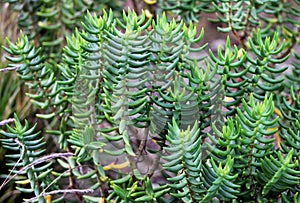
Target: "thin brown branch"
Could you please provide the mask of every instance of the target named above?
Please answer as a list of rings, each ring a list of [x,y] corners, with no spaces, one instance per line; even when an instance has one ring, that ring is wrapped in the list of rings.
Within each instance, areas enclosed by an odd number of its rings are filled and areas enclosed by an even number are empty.
[[[14,166],[11,171],[6,178],[2,184],[1,183],[0,190],[8,183],[13,179],[11,178],[9,178],[11,174],[15,169],[18,164],[22,161],[24,154],[25,150],[25,146],[17,139],[14,139],[15,142],[21,146],[21,153],[20,157]],[[15,175],[13,176],[11,177],[13,177],[17,176]]]
[[[149,126],[144,130],[144,134],[142,138],[139,146],[138,151],[136,154],[136,160],[139,161],[141,155],[143,150],[145,149],[146,144],[149,132]]]
[[[18,70],[20,67],[21,66],[16,66],[14,67],[9,67],[1,69],[0,68],[0,72],[6,72]]]
[[[27,165],[22,168],[15,174],[9,178],[7,177],[6,181],[4,181],[0,187],[0,190],[8,183],[13,180],[16,176],[25,171],[33,166],[44,162],[47,161],[58,158],[64,158],[69,156],[73,156],[75,154],[68,152],[70,153],[57,153],[49,155],[42,157]],[[19,144],[21,143],[17,140],[14,140]]]
[[[56,190],[45,193],[42,195],[45,196],[52,195],[62,193],[72,193],[70,194],[77,193],[91,193],[95,191],[92,189],[66,189],[64,190]],[[26,203],[37,201],[40,196],[36,197],[34,197],[23,202]]]
[[[135,0],[132,0],[132,3],[134,11],[138,14],[138,8],[137,4]]]
[[[155,158],[152,164],[152,167],[149,171],[147,175],[150,179],[152,177],[159,166],[161,155],[160,153],[157,153]],[[162,152],[162,149],[161,150]]]
[[[73,167],[70,166],[70,163],[69,166],[70,168],[62,173],[57,177],[53,180],[52,181],[52,182],[48,184],[46,188],[44,188],[44,190],[37,196],[35,197],[38,198],[43,196],[47,196],[48,193],[46,193],[46,190],[49,188],[61,178],[66,174],[70,172],[74,169],[78,169],[78,168],[82,167],[82,165]],[[74,188],[72,187],[73,190],[77,188]],[[71,175],[72,177],[72,172]],[[77,194],[78,196],[78,193]]]
[[[2,126],[12,122],[14,122],[14,118],[8,118],[8,119],[1,121],[0,122],[0,126]]]

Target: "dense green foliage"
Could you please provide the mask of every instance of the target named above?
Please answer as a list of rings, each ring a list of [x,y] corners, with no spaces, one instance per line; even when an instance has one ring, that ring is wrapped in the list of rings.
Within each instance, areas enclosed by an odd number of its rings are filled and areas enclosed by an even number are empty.
[[[37,110],[34,116],[44,123],[42,129],[36,130],[38,125],[20,121],[15,113],[13,125],[8,125],[0,131],[2,145],[6,150],[6,163],[11,170],[4,183],[14,180],[15,187],[25,195],[24,200],[28,202],[236,202],[300,202],[300,176],[299,154],[300,132],[299,61],[300,1],[207,1],[203,0],[193,1],[144,1],[145,12],[128,8],[122,12],[117,1],[86,1],[82,0],[42,1],[9,1],[19,13],[18,23],[21,29],[19,38],[15,43],[7,38],[7,46],[2,48],[8,53],[5,57],[9,62],[8,68],[17,72],[19,77],[26,85],[27,95]],[[204,41],[205,31],[196,28],[196,21],[206,13],[215,13],[216,18],[211,20],[219,23],[218,31],[233,34],[228,36],[224,45],[215,50],[207,48],[210,44]]]

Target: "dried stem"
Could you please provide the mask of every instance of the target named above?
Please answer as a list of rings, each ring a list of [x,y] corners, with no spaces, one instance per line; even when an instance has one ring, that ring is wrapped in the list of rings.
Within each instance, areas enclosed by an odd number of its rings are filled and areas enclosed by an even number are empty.
[[[16,66],[14,67],[9,67],[1,69],[0,68],[0,72],[6,72],[18,70],[20,67],[21,66]]]
[[[144,130],[144,134],[140,143],[137,154],[136,155],[136,160],[139,161],[141,155],[143,150],[145,149],[145,147],[147,140],[149,132],[149,126]]]
[[[15,169],[18,164],[20,163],[23,158],[25,150],[25,146],[17,139],[15,139],[13,140],[21,146],[21,153],[20,157],[14,166],[11,171],[6,178],[2,184],[1,183],[0,190],[14,178],[17,174],[16,174],[10,178],[9,178],[11,174]]]
[[[91,193],[95,191],[92,189],[66,189],[64,190],[56,190],[49,192],[43,194],[43,196],[51,195],[55,194],[64,193]],[[35,197],[27,200],[23,203],[35,202],[34,201],[38,200],[39,196],[37,197]]]
[[[0,190],[8,183],[12,180],[18,175],[35,165],[39,164],[43,162],[48,161],[52,159],[60,158],[64,158],[69,156],[73,156],[75,154],[68,152],[70,153],[56,153],[42,157],[27,165],[22,168],[15,174],[9,178],[7,178],[11,175],[8,175],[8,176],[5,181],[4,181],[0,187]],[[21,143],[16,139],[15,138],[15,142],[16,142],[21,145],[22,149],[22,154],[20,158],[14,167],[15,169],[15,167],[22,158],[24,153],[24,148],[23,150],[24,145]]]
[[[10,118],[2,121],[0,121],[0,126],[2,126],[12,122],[14,122],[14,118]]]

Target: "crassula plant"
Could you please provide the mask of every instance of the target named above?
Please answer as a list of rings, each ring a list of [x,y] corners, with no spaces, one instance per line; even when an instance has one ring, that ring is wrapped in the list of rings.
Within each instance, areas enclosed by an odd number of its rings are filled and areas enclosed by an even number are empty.
[[[10,170],[9,174],[5,174],[0,190],[2,194],[10,192],[5,186],[9,183],[20,192],[24,202],[208,202],[300,202],[300,167],[299,163],[300,141],[300,106],[299,87],[300,64],[299,60],[300,2],[272,0],[242,1],[176,1],[147,0],[143,2],[131,1],[133,7],[121,12],[122,1],[86,1],[82,0],[68,1],[10,1],[11,5],[19,12],[18,22],[22,30],[16,43],[7,39],[7,46],[3,47],[9,64],[5,70],[15,71],[26,86],[26,94],[35,107],[28,116],[37,119],[37,124],[20,119],[15,113],[11,122],[0,130],[2,147],[6,149],[5,161]],[[205,31],[197,21],[208,16],[219,25],[215,32],[228,33],[223,44],[212,50],[211,41],[205,41]]]

